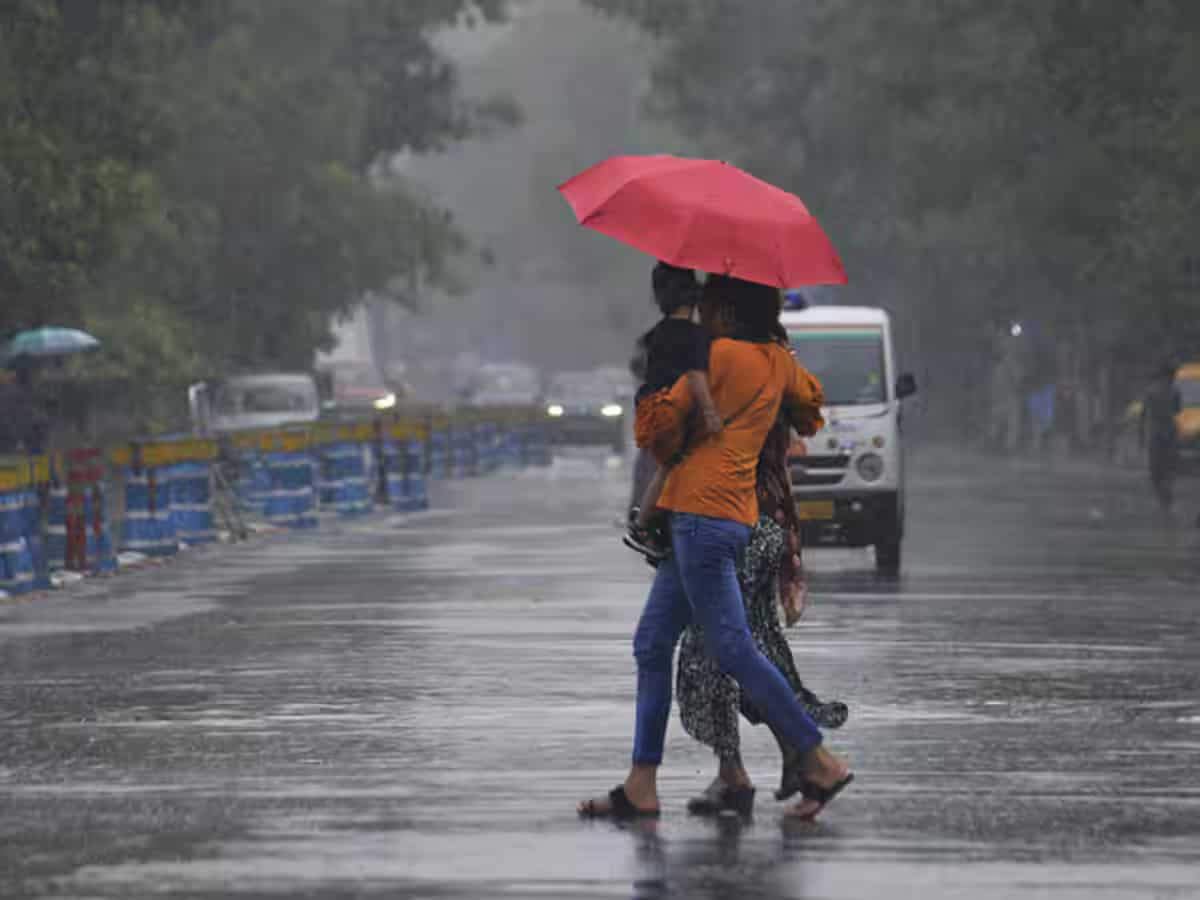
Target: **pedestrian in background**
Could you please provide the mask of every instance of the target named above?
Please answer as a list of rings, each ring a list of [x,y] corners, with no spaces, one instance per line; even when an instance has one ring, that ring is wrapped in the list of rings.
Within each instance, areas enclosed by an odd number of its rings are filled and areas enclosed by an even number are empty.
[[[1174,485],[1177,472],[1179,451],[1176,418],[1182,409],[1182,399],[1176,383],[1177,364],[1169,360],[1155,372],[1144,400],[1141,425],[1141,442],[1148,455],[1148,467],[1152,487],[1161,508],[1167,513],[1171,510],[1174,499]]]

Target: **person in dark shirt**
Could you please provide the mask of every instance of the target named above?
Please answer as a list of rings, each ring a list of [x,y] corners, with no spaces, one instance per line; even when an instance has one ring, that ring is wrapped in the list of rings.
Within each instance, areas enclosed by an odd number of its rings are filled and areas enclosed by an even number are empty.
[[[1179,453],[1176,417],[1182,409],[1181,395],[1175,382],[1177,367],[1174,362],[1167,362],[1160,367],[1151,383],[1144,401],[1142,417],[1142,443],[1148,450],[1148,460],[1151,483],[1156,496],[1163,509],[1169,512],[1173,504],[1175,480]]]
[[[650,395],[671,389],[681,377],[686,377],[700,413],[699,429],[707,435],[721,431],[722,421],[714,405],[707,378],[709,352],[711,339],[707,331],[692,319],[701,295],[694,271],[659,262],[652,272],[652,285],[655,300],[664,317],[638,341],[644,367],[644,382],[637,394],[635,403],[639,405]],[[652,527],[656,514],[656,506],[671,467],[662,465],[654,474],[631,513],[629,529],[624,539],[625,544],[643,554],[653,562],[664,558],[668,549]]]

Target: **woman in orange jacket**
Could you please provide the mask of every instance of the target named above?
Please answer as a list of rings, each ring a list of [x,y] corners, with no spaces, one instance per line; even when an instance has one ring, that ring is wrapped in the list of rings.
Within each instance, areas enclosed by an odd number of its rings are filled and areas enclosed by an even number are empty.
[[[715,336],[710,353],[709,386],[724,427],[684,448],[683,457],[672,469],[658,504],[669,513],[672,554],[660,565],[633,639],[638,671],[636,722],[632,766],[623,783],[604,796],[581,802],[579,812],[585,816],[625,818],[659,815],[657,780],[671,704],[672,660],[683,630],[694,621],[703,628],[706,649],[722,671],[732,676],[766,722],[797,752],[789,782],[804,798],[789,814],[806,820],[815,817],[854,777],[847,764],[823,746],[822,734],[784,677],[758,649],[749,630],[736,570],[758,517],[757,468],[765,438],[781,413],[802,436],[812,435],[821,424],[819,383],[792,357],[779,318],[781,307],[778,290],[724,276],[713,276],[707,282],[702,303],[702,321]],[[639,445],[651,448],[662,462],[679,452],[677,438],[695,405],[685,377],[638,416]]]

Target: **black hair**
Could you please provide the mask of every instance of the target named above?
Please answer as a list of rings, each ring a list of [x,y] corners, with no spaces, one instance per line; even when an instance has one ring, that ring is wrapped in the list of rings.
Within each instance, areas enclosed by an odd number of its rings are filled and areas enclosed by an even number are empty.
[[[788,342],[788,335],[779,318],[782,308],[782,294],[777,288],[724,275],[710,275],[705,286],[705,295],[722,308],[733,324],[732,338],[758,343]]]
[[[685,306],[694,306],[699,303],[700,293],[694,270],[677,267],[664,262],[658,262],[652,272],[652,287],[655,301],[664,316],[669,315],[679,308]]]

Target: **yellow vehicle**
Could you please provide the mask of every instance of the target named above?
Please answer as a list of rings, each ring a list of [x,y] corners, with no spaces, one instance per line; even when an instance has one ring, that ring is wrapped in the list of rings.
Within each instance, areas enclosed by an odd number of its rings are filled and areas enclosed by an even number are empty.
[[[1176,419],[1179,442],[1181,468],[1186,471],[1200,471],[1200,361],[1194,361],[1180,367],[1176,379],[1176,384],[1180,394],[1182,408]]]

